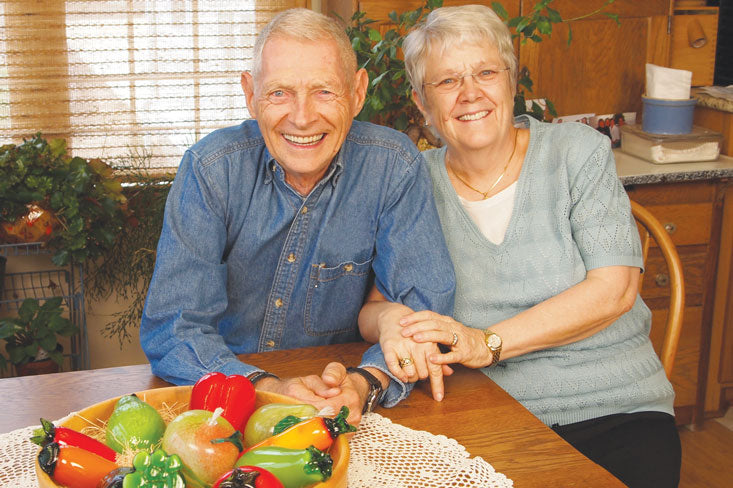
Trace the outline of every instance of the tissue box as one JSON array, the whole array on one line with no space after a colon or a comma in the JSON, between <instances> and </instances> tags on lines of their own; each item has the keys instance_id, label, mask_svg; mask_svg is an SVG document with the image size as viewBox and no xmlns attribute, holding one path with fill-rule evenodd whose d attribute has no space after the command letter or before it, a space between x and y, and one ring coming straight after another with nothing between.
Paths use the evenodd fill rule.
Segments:
<instances>
[{"instance_id":1,"label":"tissue box","mask_svg":"<svg viewBox=\"0 0 733 488\"><path fill-rule=\"evenodd\" d=\"M623 125L621 129L621 150L627 153L657 164L715 160L719 158L721 142L723 138L721 133L715 132L701 127L693 126L690 134L676 135L662 135L645 132L639 125Z\"/></svg>"},{"instance_id":2,"label":"tissue box","mask_svg":"<svg viewBox=\"0 0 733 488\"><path fill-rule=\"evenodd\" d=\"M695 105L697 100L693 98L685 100L672 100L652 98L642 96L643 107L642 122L642 127L645 132L657 134L688 134L692 131L693 116Z\"/></svg>"}]
</instances>

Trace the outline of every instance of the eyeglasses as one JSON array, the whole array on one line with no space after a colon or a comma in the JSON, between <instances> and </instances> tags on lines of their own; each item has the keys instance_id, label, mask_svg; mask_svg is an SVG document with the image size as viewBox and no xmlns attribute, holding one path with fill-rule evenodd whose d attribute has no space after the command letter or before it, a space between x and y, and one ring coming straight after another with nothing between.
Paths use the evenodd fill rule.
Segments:
<instances>
[{"instance_id":1,"label":"eyeglasses","mask_svg":"<svg viewBox=\"0 0 733 488\"><path fill-rule=\"evenodd\" d=\"M473 78L474 82L484 86L489 86L497 83L502 72L509 70L511 68L505 68L501 69L482 69L475 73L470 73L463 75L459 75L449 76L441 80L434 82L424 82L423 86L428 85L434 87L435 90L441 93L450 93L456 91L462 87L464 79L469 76Z\"/></svg>"}]
</instances>

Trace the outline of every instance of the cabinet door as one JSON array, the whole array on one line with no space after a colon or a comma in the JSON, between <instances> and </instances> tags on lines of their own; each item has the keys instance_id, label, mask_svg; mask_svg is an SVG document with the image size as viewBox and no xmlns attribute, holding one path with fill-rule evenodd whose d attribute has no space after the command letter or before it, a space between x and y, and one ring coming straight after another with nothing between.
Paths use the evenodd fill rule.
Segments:
<instances>
[{"instance_id":1,"label":"cabinet door","mask_svg":"<svg viewBox=\"0 0 733 488\"><path fill-rule=\"evenodd\" d=\"M587 19L571 22L572 40L568 45L568 24L554 26L551 38L538 43L528 42L520 47L520 66L526 66L534 83L532 98L547 98L554 103L559 116L591 112L600 114L630 111L641 112L641 98L645 84L645 62L667 66L670 37L668 31L670 8L670 0L648 0L644 2L617 0L603 11L619 14L620 25L606 16L596 15ZM556 0L551 5L565 19L572 19L592 12L603 5L603 0L590 0L579 2L572 0ZM522 11L527 11L534 2L523 0Z\"/></svg>"}]
</instances>

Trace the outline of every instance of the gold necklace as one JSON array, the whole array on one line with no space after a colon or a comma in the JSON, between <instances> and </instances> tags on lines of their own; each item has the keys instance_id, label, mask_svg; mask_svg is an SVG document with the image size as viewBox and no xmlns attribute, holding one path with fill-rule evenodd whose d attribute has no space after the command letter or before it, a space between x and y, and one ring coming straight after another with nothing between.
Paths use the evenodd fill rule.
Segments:
<instances>
[{"instance_id":1,"label":"gold necklace","mask_svg":"<svg viewBox=\"0 0 733 488\"><path fill-rule=\"evenodd\" d=\"M515 134L513 148L512 152L508 160L501 173L497 179L489 189L485 192L480 191L472 186L459 175L453 168L449 166L452 172L465 186L474 191L482 195L483 199L487 199L489 194L499 183L502 180L515 153L517 142L517 138L519 129L515 129Z\"/></svg>"}]
</instances>

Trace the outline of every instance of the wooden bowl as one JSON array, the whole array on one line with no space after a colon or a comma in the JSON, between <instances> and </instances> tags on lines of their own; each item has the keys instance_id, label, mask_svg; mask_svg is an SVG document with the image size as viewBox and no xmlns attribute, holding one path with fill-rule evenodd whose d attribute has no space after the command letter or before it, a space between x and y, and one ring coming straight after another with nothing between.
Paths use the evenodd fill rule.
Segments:
<instances>
[{"instance_id":1,"label":"wooden bowl","mask_svg":"<svg viewBox=\"0 0 733 488\"><path fill-rule=\"evenodd\" d=\"M137 396L159 410L165 404L168 408L183 411L187 410L192 386L182 386L155 389L136 392ZM79 431L91 425L99 425L108 419L112 412L117 401L121 397L115 397L90 406L60 420L59 425ZM339 436L330 450L330 454L334 462L332 475L327 481L313 485L312 488L347 488L347 469L349 461L349 444L344 436ZM299 401L287 396L257 390L256 408L269 403L300 403ZM40 467L36 459L35 468L40 488L60 488Z\"/></svg>"}]
</instances>

